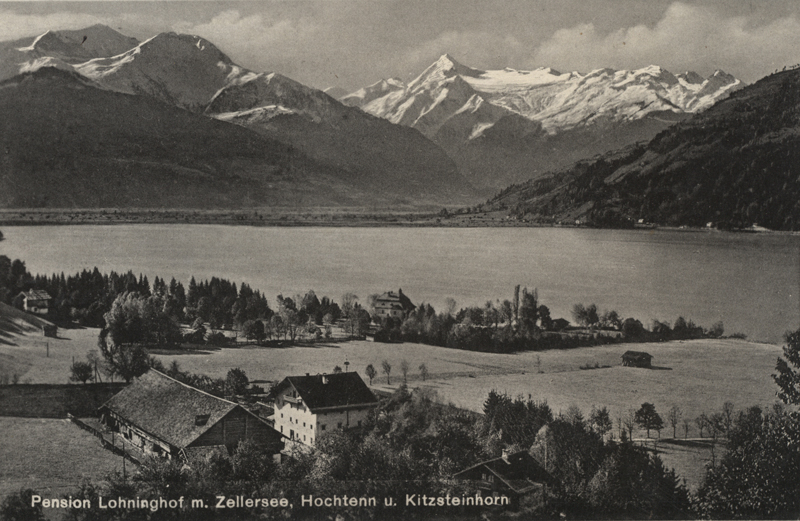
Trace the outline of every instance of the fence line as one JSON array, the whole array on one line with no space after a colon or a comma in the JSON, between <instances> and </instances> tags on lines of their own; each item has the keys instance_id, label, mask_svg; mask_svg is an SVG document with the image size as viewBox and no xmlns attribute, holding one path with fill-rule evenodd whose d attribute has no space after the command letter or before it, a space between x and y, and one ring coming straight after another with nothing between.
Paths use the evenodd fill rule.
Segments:
<instances>
[{"instance_id":1,"label":"fence line","mask_svg":"<svg viewBox=\"0 0 800 521\"><path fill-rule=\"evenodd\" d=\"M77 418L71 414L67 412L67 418L78 427L90 433L96 437L99 438L102 444L103 448L127 459L136 465L140 465L140 461L131 455L126 451L109 442L101 432Z\"/></svg>"}]
</instances>

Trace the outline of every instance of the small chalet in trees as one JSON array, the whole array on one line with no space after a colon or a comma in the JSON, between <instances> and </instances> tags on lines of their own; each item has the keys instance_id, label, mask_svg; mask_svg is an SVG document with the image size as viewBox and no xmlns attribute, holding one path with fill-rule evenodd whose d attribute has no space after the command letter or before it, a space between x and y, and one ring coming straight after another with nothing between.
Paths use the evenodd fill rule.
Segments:
<instances>
[{"instance_id":1,"label":"small chalet in trees","mask_svg":"<svg viewBox=\"0 0 800 521\"><path fill-rule=\"evenodd\" d=\"M18 297L22 298L23 311L40 315L47 315L49 312L50 305L52 298L46 291L36 290L32 290L25 292L21 292Z\"/></svg>"},{"instance_id":2,"label":"small chalet in trees","mask_svg":"<svg viewBox=\"0 0 800 521\"><path fill-rule=\"evenodd\" d=\"M497 497L504 496L509 497L511 507L519 507L519 500L524 496L539 496L543 494L546 486L553 484L553 477L531 456L525 451L510 453L504 449L501 457L482 462L459 472L453 475L453 479L471 481L475 483L480 495Z\"/></svg>"},{"instance_id":3,"label":"small chalet in trees","mask_svg":"<svg viewBox=\"0 0 800 521\"><path fill-rule=\"evenodd\" d=\"M622 356L623 366L630 367L651 368L651 364L652 356L645 352L634 351L628 350Z\"/></svg>"},{"instance_id":4,"label":"small chalet in trees","mask_svg":"<svg viewBox=\"0 0 800 521\"><path fill-rule=\"evenodd\" d=\"M261 419L237 404L214 396L183 383L155 370L151 369L117 394L100 407L102 421L114 431L118 432L132 444L148 454L157 454L172 458L179 456L187 458L190 453L216 452L223 450L231 453L241 441L248 441L270 454L278 454L284 447L283 436Z\"/></svg>"},{"instance_id":5,"label":"small chalet in trees","mask_svg":"<svg viewBox=\"0 0 800 521\"><path fill-rule=\"evenodd\" d=\"M397 293L391 291L384 293L377 298L374 305L375 315L379 318L383 318L390 317L402 319L411 311L413 311L416 307L404 293L399 289Z\"/></svg>"},{"instance_id":6,"label":"small chalet in trees","mask_svg":"<svg viewBox=\"0 0 800 521\"><path fill-rule=\"evenodd\" d=\"M332 430L341 429L357 428L363 425L372 409L378 405L378 400L356 372L316 375L292 376L287 377L272 389L271 395L274 400L274 424L276 429L291 440L313 447L318 437Z\"/></svg>"}]
</instances>

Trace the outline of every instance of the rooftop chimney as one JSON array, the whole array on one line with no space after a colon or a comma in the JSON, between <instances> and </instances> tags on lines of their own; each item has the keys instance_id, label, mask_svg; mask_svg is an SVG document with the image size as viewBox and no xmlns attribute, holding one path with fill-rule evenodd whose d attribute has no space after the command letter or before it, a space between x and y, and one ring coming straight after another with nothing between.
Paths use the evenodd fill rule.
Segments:
<instances>
[{"instance_id":1,"label":"rooftop chimney","mask_svg":"<svg viewBox=\"0 0 800 521\"><path fill-rule=\"evenodd\" d=\"M323 384L327 384L328 383L328 379L327 375L322 375L322 382Z\"/></svg>"}]
</instances>

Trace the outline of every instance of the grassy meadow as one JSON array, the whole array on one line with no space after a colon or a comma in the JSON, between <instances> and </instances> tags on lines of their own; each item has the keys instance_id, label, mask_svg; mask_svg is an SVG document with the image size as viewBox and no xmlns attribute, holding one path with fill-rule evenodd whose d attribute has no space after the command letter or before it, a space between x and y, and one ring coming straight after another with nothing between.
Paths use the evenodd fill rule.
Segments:
<instances>
[{"instance_id":1,"label":"grassy meadow","mask_svg":"<svg viewBox=\"0 0 800 521\"><path fill-rule=\"evenodd\" d=\"M65 419L45 419L0 417L0 431L3 441L0 446L0 498L24 488L31 488L48 497L57 497L76 489L84 478L100 479L108 473L117 470L122 471L122 458L102 448L99 440Z\"/></svg>"},{"instance_id":2,"label":"grassy meadow","mask_svg":"<svg viewBox=\"0 0 800 521\"><path fill-rule=\"evenodd\" d=\"M691 420L702 413L718 412L727 400L738 408L773 404L775 388L771 378L777 358L782 354L780 346L729 339L705 339L648 344L620 344L576 349L518 353L509 355L464 351L412 343L388 344L358 341L317 345L313 347L268 348L251 346L231 348L204 347L200 349L159 352L155 355L167 364L176 359L182 370L223 378L230 368L241 367L251 380L262 383L276 382L285 376L331 372L336 365L359 372L366 381L365 367L372 363L379 374L373 382L373 388L388 390L398 387L403 381L401 366L403 359L409 364L408 383L409 387L426 387L436 392L443 401L479 412L488 393L492 389L512 395L547 401L556 414L575 404L587 415L592 406L607 406L613 419L646 402L652 402L663 417L674 404ZM87 352L96 349L97 329L59 330L59 338L46 340L36 334L17 335L13 341L0 344L0 374L16 372L21 383L67 383L72 359L84 360ZM621 367L621 354L629 349L645 351L653 355L653 369ZM384 359L391 364L390 385L380 366ZM423 382L418 368L424 362L430 375ZM661 432L662 436L671 435L671 428ZM697 434L692 423L690 437Z\"/></svg>"},{"instance_id":3,"label":"grassy meadow","mask_svg":"<svg viewBox=\"0 0 800 521\"><path fill-rule=\"evenodd\" d=\"M616 419L645 402L652 402L666 423L657 450L668 466L676 468L692 487L700 483L704 466L711 459L709 442L700 439L694 420L699 414L719 412L728 400L739 410L753 405L770 406L775 400L775 388L771 376L781 351L780 346L729 339L706 339L678 342L611 345L577 349L519 353L508 355L463 351L417 344L385 344L362 341L322 344L311 347L270 348L251 346L231 348L204 347L193 350L179 350L155 353L166 365L177 359L182 370L223 378L230 368L241 367L252 380L266 386L288 375L330 372L337 366L359 372L366 381L365 368L371 363L379 373L372 385L374 389L392 390L403 383L402 360L409 364L408 383L410 387L426 388L437 394L440 400L479 412L490 390L547 402L556 414L565 412L574 404L587 416L593 406L608 406L614 425L613 435L618 436ZM67 383L72 358L84 360L88 351L96 349L97 329L59 330L59 338L46 340L37 333L18 334L0 343L0 373L16 372L21 383ZM665 443L673 435L665 414L673 406L678 406L690 424L688 437L697 441L687 444ZM653 369L621 367L621 354L629 349L645 351L653 355ZM381 368L384 359L391 364L390 385ZM430 375L423 381L418 368L424 362ZM645 431L634 431L634 438L645 438ZM7 425L0 423L0 432L5 438ZM677 436L681 440L685 434L679 424ZM655 439L660 433L651 432Z\"/></svg>"}]
</instances>

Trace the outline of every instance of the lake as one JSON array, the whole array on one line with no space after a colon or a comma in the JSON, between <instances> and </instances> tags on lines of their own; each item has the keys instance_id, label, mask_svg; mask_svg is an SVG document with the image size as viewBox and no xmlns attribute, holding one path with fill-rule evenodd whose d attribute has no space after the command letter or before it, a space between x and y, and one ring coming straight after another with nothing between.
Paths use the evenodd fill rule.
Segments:
<instances>
[{"instance_id":1,"label":"lake","mask_svg":"<svg viewBox=\"0 0 800 521\"><path fill-rule=\"evenodd\" d=\"M488 300L511 299L515 284L538 289L539 301L550 308L552 316L570 319L574 303L596 304L600 310L616 309L622 317L635 317L649 327L653 319L673 323L679 315L706 327L723 320L727 335L738 331L755 340L779 343L785 331L800 328L800 236L781 234L745 234L659 230L599 230L556 228L404 228L255 227L203 225L81 225L77 226L8 226L1 228L7 240L0 242L0 254L22 259L33 274L70 273L97 266L101 271L126 271L187 281L194 275L198 280L217 276L248 284L266 294L273 307L278 294L293 296L313 289L319 297L326 295L339 302L345 292L355 292L364 302L369 294L402 288L415 304L426 302L441 310L447 297L455 298L459 306L480 305Z\"/></svg>"}]
</instances>

